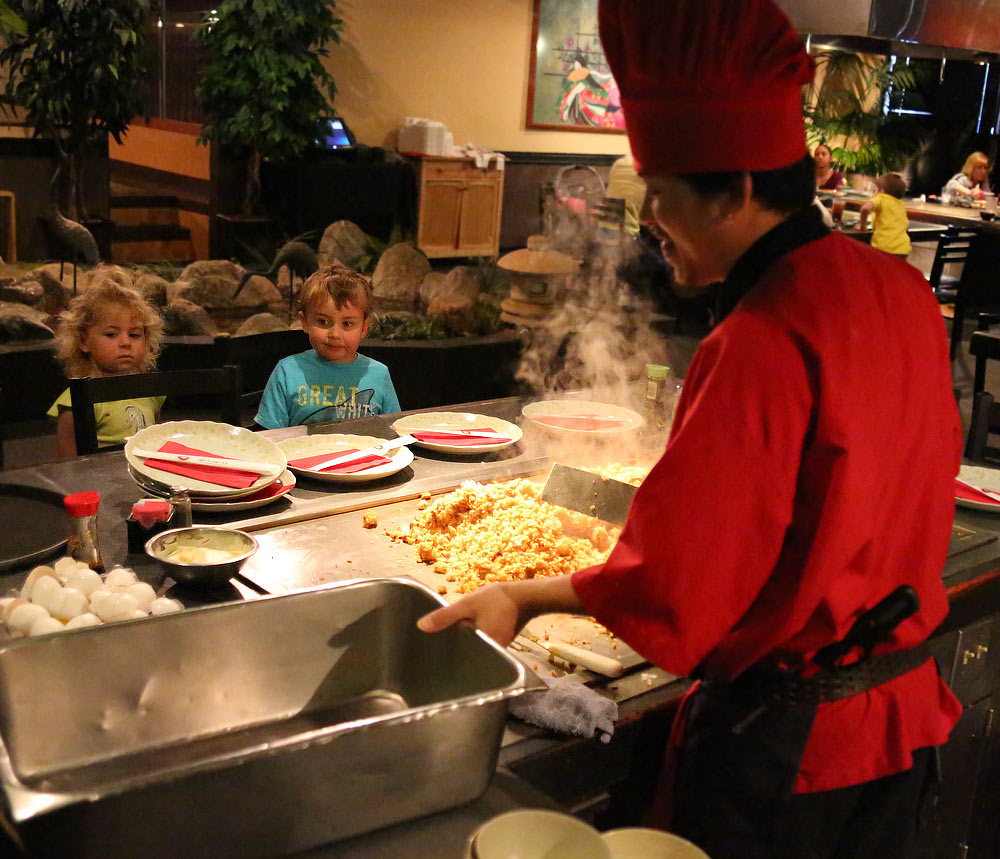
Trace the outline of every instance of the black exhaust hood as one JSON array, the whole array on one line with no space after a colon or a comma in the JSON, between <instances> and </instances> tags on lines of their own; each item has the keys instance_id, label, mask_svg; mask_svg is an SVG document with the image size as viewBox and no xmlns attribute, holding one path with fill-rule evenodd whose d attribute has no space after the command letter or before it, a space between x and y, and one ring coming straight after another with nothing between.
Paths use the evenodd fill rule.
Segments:
<instances>
[{"instance_id":1,"label":"black exhaust hood","mask_svg":"<svg viewBox=\"0 0 1000 859\"><path fill-rule=\"evenodd\" d=\"M809 35L813 44L863 52L909 56L975 60L995 60L1000 58L1000 0L838 0L777 0L802 36Z\"/></svg>"}]
</instances>

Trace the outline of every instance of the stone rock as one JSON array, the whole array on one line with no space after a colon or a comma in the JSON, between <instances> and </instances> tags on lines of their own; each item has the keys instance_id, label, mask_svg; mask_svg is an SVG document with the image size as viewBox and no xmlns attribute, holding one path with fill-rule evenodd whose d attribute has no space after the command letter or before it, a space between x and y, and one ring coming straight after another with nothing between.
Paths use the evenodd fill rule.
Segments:
<instances>
[{"instance_id":1,"label":"stone rock","mask_svg":"<svg viewBox=\"0 0 1000 859\"><path fill-rule=\"evenodd\" d=\"M41 284L33 280L24 280L17 282L0 282L0 301L13 302L35 307L41 304L44 298L44 290Z\"/></svg>"},{"instance_id":2,"label":"stone rock","mask_svg":"<svg viewBox=\"0 0 1000 859\"><path fill-rule=\"evenodd\" d=\"M427 316L436 317L451 331L459 334L472 333L476 331L477 325L475 310L475 301L461 296L438 295L428 308Z\"/></svg>"},{"instance_id":3,"label":"stone rock","mask_svg":"<svg viewBox=\"0 0 1000 859\"><path fill-rule=\"evenodd\" d=\"M421 302L425 307L429 306L444 284L445 274L441 272L431 271L424 278L419 289L419 297Z\"/></svg>"},{"instance_id":4,"label":"stone rock","mask_svg":"<svg viewBox=\"0 0 1000 859\"><path fill-rule=\"evenodd\" d=\"M269 332L288 330L288 326L272 313L265 312L256 314L246 319L237 329L232 336L236 337L245 336Z\"/></svg>"},{"instance_id":5,"label":"stone rock","mask_svg":"<svg viewBox=\"0 0 1000 859\"><path fill-rule=\"evenodd\" d=\"M244 268L238 264L228 260L201 260L190 263L178 276L177 281L196 282L206 277L230 279L234 281L234 290L244 272Z\"/></svg>"},{"instance_id":6,"label":"stone rock","mask_svg":"<svg viewBox=\"0 0 1000 859\"><path fill-rule=\"evenodd\" d=\"M445 275L444 282L436 297L448 296L455 298L465 298L474 303L480 292L480 281L476 269L468 266L457 266Z\"/></svg>"},{"instance_id":7,"label":"stone rock","mask_svg":"<svg viewBox=\"0 0 1000 859\"><path fill-rule=\"evenodd\" d=\"M191 286L190 282L178 279L178 280L172 283L168 282L166 291L167 305L171 302L179 299L184 291Z\"/></svg>"},{"instance_id":8,"label":"stone rock","mask_svg":"<svg viewBox=\"0 0 1000 859\"><path fill-rule=\"evenodd\" d=\"M326 228L319 244L318 257L318 264L322 267L338 261L351 268L357 268L364 258L368 255L367 236L357 225L350 221L342 220L331 224Z\"/></svg>"},{"instance_id":9,"label":"stone rock","mask_svg":"<svg viewBox=\"0 0 1000 859\"><path fill-rule=\"evenodd\" d=\"M282 295L278 288L268 279L260 275L254 275L249 278L237 297L232 303L239 307L254 307L278 305L283 303Z\"/></svg>"},{"instance_id":10,"label":"stone rock","mask_svg":"<svg viewBox=\"0 0 1000 859\"><path fill-rule=\"evenodd\" d=\"M48 263L31 271L36 280L43 273L52 277L55 281L60 283L72 293L75 265L68 263L62 265L63 275L61 279L59 275L61 264L57 263ZM84 291L89 282L90 275L87 270L81 268L76 270L77 292Z\"/></svg>"},{"instance_id":11,"label":"stone rock","mask_svg":"<svg viewBox=\"0 0 1000 859\"><path fill-rule=\"evenodd\" d=\"M0 342L8 342L24 340L50 339L54 338L54 332L46 323L46 316L40 311L20 303L0 301Z\"/></svg>"},{"instance_id":12,"label":"stone rock","mask_svg":"<svg viewBox=\"0 0 1000 859\"><path fill-rule=\"evenodd\" d=\"M178 299L182 299L207 308L218 308L232 306L232 297L238 285L238 281L223 275L203 274L194 281L189 281L185 287L176 293Z\"/></svg>"},{"instance_id":13,"label":"stone rock","mask_svg":"<svg viewBox=\"0 0 1000 859\"><path fill-rule=\"evenodd\" d=\"M72 295L72 289L59 280L57 276L52 274L43 267L32 271L29 276L33 281L38 283L43 287L44 297L41 309L51 316L56 316L65 309Z\"/></svg>"},{"instance_id":14,"label":"stone rock","mask_svg":"<svg viewBox=\"0 0 1000 859\"><path fill-rule=\"evenodd\" d=\"M211 318L205 309L194 303L183 299L177 299L169 302L162 312L165 324L165 334L176 336L202 335L215 336L217 330Z\"/></svg>"},{"instance_id":15,"label":"stone rock","mask_svg":"<svg viewBox=\"0 0 1000 859\"><path fill-rule=\"evenodd\" d=\"M428 258L407 243L398 243L388 248L382 255L376 267L372 282L375 298L389 299L402 305L417 303L421 284L431 268Z\"/></svg>"},{"instance_id":16,"label":"stone rock","mask_svg":"<svg viewBox=\"0 0 1000 859\"><path fill-rule=\"evenodd\" d=\"M156 307L165 307L168 303L168 293L170 284L161 276L151 273L145 273L138 276L135 282L135 286L149 303Z\"/></svg>"}]
</instances>

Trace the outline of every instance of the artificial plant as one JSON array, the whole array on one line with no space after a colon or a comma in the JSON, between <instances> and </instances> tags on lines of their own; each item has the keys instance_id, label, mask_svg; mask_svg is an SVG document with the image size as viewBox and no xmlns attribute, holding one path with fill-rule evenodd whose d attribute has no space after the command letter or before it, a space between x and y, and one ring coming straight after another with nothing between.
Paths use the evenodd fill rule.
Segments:
<instances>
[{"instance_id":1,"label":"artificial plant","mask_svg":"<svg viewBox=\"0 0 1000 859\"><path fill-rule=\"evenodd\" d=\"M892 65L886 58L835 50L818 53L816 82L809 87L804 96L804 112L809 146L822 141L830 146L833 160L844 171L876 176L900 167L918 149L925 130L919 120L885 112L886 96L890 91L912 90L917 83L915 70L904 64Z\"/></svg>"},{"instance_id":2,"label":"artificial plant","mask_svg":"<svg viewBox=\"0 0 1000 859\"><path fill-rule=\"evenodd\" d=\"M0 77L6 77L5 94L14 106L23 110L36 136L48 136L58 146L59 162L53 181L54 203L59 204L57 177L68 176L70 185L69 212L77 218L87 218L81 178L88 155L98 147L105 145L109 134L118 142L134 117L143 111L146 71L143 55L144 25L151 8L151 0L8 0L9 7L25 24L23 32L7 31L0 47Z\"/></svg>"},{"instance_id":3,"label":"artificial plant","mask_svg":"<svg viewBox=\"0 0 1000 859\"><path fill-rule=\"evenodd\" d=\"M331 104L336 92L334 80L321 61L328 55L327 43L339 43L342 21L334 15L335 4L329 0L220 0L195 34L195 41L208 51L196 95L207 118L200 139L205 142L232 146L248 155L242 214L253 215L261 198L260 169L263 158L279 161L297 157L324 133L325 122L335 114Z\"/></svg>"},{"instance_id":4,"label":"artificial plant","mask_svg":"<svg viewBox=\"0 0 1000 859\"><path fill-rule=\"evenodd\" d=\"M0 37L9 34L19 34L23 35L26 31L26 27L24 22L10 7L9 3L4 0L0 0Z\"/></svg>"}]
</instances>

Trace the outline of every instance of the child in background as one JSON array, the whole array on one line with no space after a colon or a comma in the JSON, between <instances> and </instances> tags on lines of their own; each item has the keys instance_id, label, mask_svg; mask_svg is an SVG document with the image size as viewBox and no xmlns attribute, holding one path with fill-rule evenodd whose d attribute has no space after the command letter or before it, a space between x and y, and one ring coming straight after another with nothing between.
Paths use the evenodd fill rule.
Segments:
<instances>
[{"instance_id":1,"label":"child in background","mask_svg":"<svg viewBox=\"0 0 1000 859\"><path fill-rule=\"evenodd\" d=\"M358 345L367 333L370 322L372 290L368 279L348 268L336 264L319 269L307 279L301 289L299 318L313 349L282 359L276 366L267 383L255 421L258 426L270 429L310 423L329 422L399 411L399 403L386 365L357 353Z\"/></svg>"},{"instance_id":2,"label":"child in background","mask_svg":"<svg viewBox=\"0 0 1000 859\"><path fill-rule=\"evenodd\" d=\"M910 254L911 244L907 231L909 226L906 210L901 200L905 191L905 180L897 173L889 173L879 176L875 183L877 193L871 200L864 203L860 211L859 228L864 230L870 212L873 216L873 230L871 246L905 259Z\"/></svg>"},{"instance_id":3,"label":"child in background","mask_svg":"<svg viewBox=\"0 0 1000 859\"><path fill-rule=\"evenodd\" d=\"M146 372L154 367L159 351L163 324L158 314L136 290L106 278L74 298L60 318L61 323L56 335L57 354L63 363L66 375L71 378L110 376ZM164 397L132 399L94 405L99 446L120 445L130 436L157 421ZM46 413L57 420L57 448L59 456L76 456L76 448L70 391L66 389Z\"/></svg>"}]
</instances>

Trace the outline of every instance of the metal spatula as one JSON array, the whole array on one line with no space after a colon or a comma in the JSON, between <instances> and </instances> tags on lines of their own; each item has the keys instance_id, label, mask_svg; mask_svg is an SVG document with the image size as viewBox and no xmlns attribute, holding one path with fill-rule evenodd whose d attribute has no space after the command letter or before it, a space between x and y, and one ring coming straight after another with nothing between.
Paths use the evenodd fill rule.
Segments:
<instances>
[{"instance_id":1,"label":"metal spatula","mask_svg":"<svg viewBox=\"0 0 1000 859\"><path fill-rule=\"evenodd\" d=\"M623 525L637 487L626 483L560 464L556 463L552 466L541 495L541 500L617 525Z\"/></svg>"}]
</instances>

